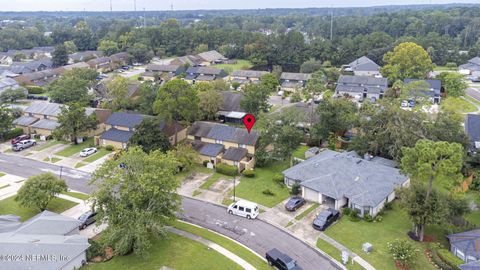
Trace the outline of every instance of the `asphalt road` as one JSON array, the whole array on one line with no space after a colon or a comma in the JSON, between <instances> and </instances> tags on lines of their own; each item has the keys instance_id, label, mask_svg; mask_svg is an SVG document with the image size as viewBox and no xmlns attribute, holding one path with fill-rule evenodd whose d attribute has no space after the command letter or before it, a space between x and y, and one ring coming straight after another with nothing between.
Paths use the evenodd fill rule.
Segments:
<instances>
[{"instance_id":1,"label":"asphalt road","mask_svg":"<svg viewBox=\"0 0 480 270\"><path fill-rule=\"evenodd\" d=\"M304 270L320 270L339 269L327 259L318 252L291 235L269 224L259 220L248 220L244 218L227 214L226 208L209 203L188 198L183 198L182 205L183 214L180 215L182 219L227 236L247 246L262 256L270 249L275 248L295 259Z\"/></svg>"},{"instance_id":2,"label":"asphalt road","mask_svg":"<svg viewBox=\"0 0 480 270\"><path fill-rule=\"evenodd\" d=\"M86 193L91 193L95 187L88 185L91 175L88 173L81 171L46 163L25 158L11 155L0 154L0 171L6 173L15 175L27 178L31 176L47 172L51 172L58 176L61 174L61 178L65 180L70 189Z\"/></svg>"},{"instance_id":3,"label":"asphalt road","mask_svg":"<svg viewBox=\"0 0 480 270\"><path fill-rule=\"evenodd\" d=\"M471 88L467 88L466 91L467 95L479 101L480 101L480 90L478 88L474 88L470 87Z\"/></svg>"}]
</instances>

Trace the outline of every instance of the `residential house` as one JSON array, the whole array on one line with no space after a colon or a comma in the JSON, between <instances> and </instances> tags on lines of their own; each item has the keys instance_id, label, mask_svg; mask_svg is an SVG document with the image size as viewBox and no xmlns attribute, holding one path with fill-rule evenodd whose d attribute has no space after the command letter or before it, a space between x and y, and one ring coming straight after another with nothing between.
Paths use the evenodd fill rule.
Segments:
<instances>
[{"instance_id":1,"label":"residential house","mask_svg":"<svg viewBox=\"0 0 480 270\"><path fill-rule=\"evenodd\" d=\"M0 52L0 65L4 65L9 66L13 64L13 56L5 52Z\"/></svg>"},{"instance_id":2,"label":"residential house","mask_svg":"<svg viewBox=\"0 0 480 270\"><path fill-rule=\"evenodd\" d=\"M260 82L260 78L264 75L270 73L266 71L245 70L234 70L230 75L230 82L233 83L239 83L243 85L251 83L256 83Z\"/></svg>"},{"instance_id":3,"label":"residential house","mask_svg":"<svg viewBox=\"0 0 480 270\"><path fill-rule=\"evenodd\" d=\"M296 92L296 91L305 87L308 81L311 77L311 75L310 74L302 73L295 73L283 72L280 77L280 82L281 88L283 91Z\"/></svg>"},{"instance_id":4,"label":"residential house","mask_svg":"<svg viewBox=\"0 0 480 270\"><path fill-rule=\"evenodd\" d=\"M15 80L11 78L5 77L0 77L0 94L6 90L9 89L16 89L20 88L20 87L19 83Z\"/></svg>"},{"instance_id":5,"label":"residential house","mask_svg":"<svg viewBox=\"0 0 480 270\"><path fill-rule=\"evenodd\" d=\"M51 59L52 57L53 52L55 51L55 47L48 46L46 47L35 47L31 49L15 50L8 50L5 54L9 55L12 59L17 55L22 55L25 59L36 60L47 59L45 58Z\"/></svg>"},{"instance_id":6,"label":"residential house","mask_svg":"<svg viewBox=\"0 0 480 270\"><path fill-rule=\"evenodd\" d=\"M145 80L155 81L155 76L157 75L163 80L167 81L179 75L184 72L185 72L186 68L184 66L178 65L163 65L151 64L146 67L145 72L141 75L144 79Z\"/></svg>"},{"instance_id":7,"label":"residential house","mask_svg":"<svg viewBox=\"0 0 480 270\"><path fill-rule=\"evenodd\" d=\"M412 90L411 96L412 95L420 95L429 99L432 103L437 104L439 104L441 100L441 81L439 80L429 80L409 79L405 79L403 84L407 84L421 81L425 81L427 88L425 89ZM418 93L412 93L414 92L420 92Z\"/></svg>"},{"instance_id":8,"label":"residential house","mask_svg":"<svg viewBox=\"0 0 480 270\"><path fill-rule=\"evenodd\" d=\"M302 197L309 201L324 204L337 210L343 207L348 207L358 211L361 216L368 214L372 216L376 216L386 203L392 202L395 198L395 189L409 185L409 178L403 175L397 169L372 160L366 160L361 158L354 152L338 152L330 150L323 150L319 154L308 159L284 171L283 172L285 184L291 187L294 183L301 185Z\"/></svg>"},{"instance_id":9,"label":"residential house","mask_svg":"<svg viewBox=\"0 0 480 270\"><path fill-rule=\"evenodd\" d=\"M94 103L95 101L95 107L101 107L102 104L107 103L107 104L111 102L113 98L109 95L109 91L105 82L101 82L94 86L93 88L93 92L95 96ZM139 98L140 94L140 88L141 82L137 81L130 81L132 82L128 82L126 98L133 101Z\"/></svg>"},{"instance_id":10,"label":"residential house","mask_svg":"<svg viewBox=\"0 0 480 270\"><path fill-rule=\"evenodd\" d=\"M217 79L222 79L227 76L227 73L222 69L213 68L209 67L191 67L186 70L187 75L184 79L189 82L194 83L198 81L202 81L209 82L213 81Z\"/></svg>"},{"instance_id":11,"label":"residential house","mask_svg":"<svg viewBox=\"0 0 480 270\"><path fill-rule=\"evenodd\" d=\"M215 50L210 50L212 51L203 52L198 54L197 57L201 58L203 60L200 65L204 66L208 66L212 64L219 64L223 62L224 61L228 60L228 59L217 51Z\"/></svg>"},{"instance_id":12,"label":"residential house","mask_svg":"<svg viewBox=\"0 0 480 270\"><path fill-rule=\"evenodd\" d=\"M15 77L15 79L19 84L24 85L31 85L40 86L42 87L47 85L59 78L62 71L64 71L60 68L56 68L58 69L51 69L23 74L19 76Z\"/></svg>"},{"instance_id":13,"label":"residential house","mask_svg":"<svg viewBox=\"0 0 480 270\"><path fill-rule=\"evenodd\" d=\"M335 93L336 96L347 96L352 97L359 101L362 101L367 98L374 101L383 98L384 95L388 87L388 80L385 78L379 78L368 76L361 76L341 75L337 83Z\"/></svg>"},{"instance_id":14,"label":"residential house","mask_svg":"<svg viewBox=\"0 0 480 270\"><path fill-rule=\"evenodd\" d=\"M470 58L467 63L459 66L459 72L465 75L470 75L480 77L480 57L475 57L471 59Z\"/></svg>"},{"instance_id":15,"label":"residential house","mask_svg":"<svg viewBox=\"0 0 480 270\"><path fill-rule=\"evenodd\" d=\"M93 59L103 57L104 55L105 54L101 51L84 51L82 52L78 52L71 54L69 54L69 63L86 62Z\"/></svg>"},{"instance_id":16,"label":"residential house","mask_svg":"<svg viewBox=\"0 0 480 270\"><path fill-rule=\"evenodd\" d=\"M448 234L447 238L450 244L450 251L456 256L462 260L467 264L463 264L464 268L460 267L460 269L469 269L468 266L474 265L478 265L480 258L480 229L476 229L468 231L449 235ZM469 268L472 269L479 269L477 268Z\"/></svg>"},{"instance_id":17,"label":"residential house","mask_svg":"<svg viewBox=\"0 0 480 270\"><path fill-rule=\"evenodd\" d=\"M0 216L0 254L11 256L14 258L24 258L17 260L2 260L2 269L56 269L69 270L78 269L85 265L87 260L86 256L86 252L89 247L88 237L78 234L81 222L75 219L67 217L49 211L45 211L22 223L19 216L7 215Z\"/></svg>"},{"instance_id":18,"label":"residential house","mask_svg":"<svg viewBox=\"0 0 480 270\"><path fill-rule=\"evenodd\" d=\"M243 118L246 114L244 109L241 106L241 102L244 98L244 94L240 92L234 92L222 91L221 93L223 97L223 101L217 114L219 116L219 120L223 122L242 123Z\"/></svg>"},{"instance_id":19,"label":"residential house","mask_svg":"<svg viewBox=\"0 0 480 270\"><path fill-rule=\"evenodd\" d=\"M99 57L101 58L96 58L88 61L87 63L91 68L96 70L97 72L102 73L109 72L113 70L112 58L108 57Z\"/></svg>"},{"instance_id":20,"label":"residential house","mask_svg":"<svg viewBox=\"0 0 480 270\"><path fill-rule=\"evenodd\" d=\"M89 69L91 68L90 65L85 62L77 62L75 63L66 65L61 67L64 71L69 71L78 68L85 68Z\"/></svg>"},{"instance_id":21,"label":"residential house","mask_svg":"<svg viewBox=\"0 0 480 270\"><path fill-rule=\"evenodd\" d=\"M465 132L468 136L470 138L472 151L476 152L480 151L480 115L474 114L467 114L466 118L465 119Z\"/></svg>"},{"instance_id":22,"label":"residential house","mask_svg":"<svg viewBox=\"0 0 480 270\"><path fill-rule=\"evenodd\" d=\"M24 74L36 72L45 70L50 69L53 67L53 63L51 60L47 59L43 59L41 60L32 61L26 62L15 62L10 66L9 71L16 74Z\"/></svg>"},{"instance_id":23,"label":"residential house","mask_svg":"<svg viewBox=\"0 0 480 270\"><path fill-rule=\"evenodd\" d=\"M22 116L13 122L16 128L22 128L26 134L33 134L47 137L52 135L53 130L59 126L58 117L61 112L61 107L66 105L56 103L42 102L34 102L25 109ZM87 136L92 136L98 134L103 130L103 126L107 118L111 115L111 111L103 109L86 108L86 114L89 115L95 114L98 124L97 129L84 135Z\"/></svg>"},{"instance_id":24,"label":"residential house","mask_svg":"<svg viewBox=\"0 0 480 270\"><path fill-rule=\"evenodd\" d=\"M125 52L121 52L111 55L110 57L112 61L112 64L114 64L114 69L124 66L126 66L130 64L132 60L132 56L129 53Z\"/></svg>"},{"instance_id":25,"label":"residential house","mask_svg":"<svg viewBox=\"0 0 480 270\"><path fill-rule=\"evenodd\" d=\"M192 67L201 66L204 61L203 59L197 56L193 55L188 55L180 57L179 57L175 59L170 62L171 65L178 65L185 66L187 65Z\"/></svg>"},{"instance_id":26,"label":"residential house","mask_svg":"<svg viewBox=\"0 0 480 270\"><path fill-rule=\"evenodd\" d=\"M137 126L147 117L152 117L140 114L121 112L115 112L107 119L105 127L105 132L95 138L96 145L106 146L111 145L118 149L126 149L130 138L134 135ZM175 129L177 133L177 143L185 139L187 134L187 129L180 124L175 122L169 126L165 121L160 122L160 127L163 133L168 137L171 144L175 144Z\"/></svg>"},{"instance_id":27,"label":"residential house","mask_svg":"<svg viewBox=\"0 0 480 270\"><path fill-rule=\"evenodd\" d=\"M253 130L249 133L245 128L238 128L222 124L200 121L196 121L190 128L188 132L188 139L192 144L194 148L198 153L202 162L207 161L214 165L223 163L237 167L240 172L246 169L253 169L255 164L254 157L259 136L258 132Z\"/></svg>"},{"instance_id":28,"label":"residential house","mask_svg":"<svg viewBox=\"0 0 480 270\"><path fill-rule=\"evenodd\" d=\"M347 71L351 71L357 76L381 76L380 71L380 66L366 56L362 56L349 64L345 69Z\"/></svg>"}]
</instances>

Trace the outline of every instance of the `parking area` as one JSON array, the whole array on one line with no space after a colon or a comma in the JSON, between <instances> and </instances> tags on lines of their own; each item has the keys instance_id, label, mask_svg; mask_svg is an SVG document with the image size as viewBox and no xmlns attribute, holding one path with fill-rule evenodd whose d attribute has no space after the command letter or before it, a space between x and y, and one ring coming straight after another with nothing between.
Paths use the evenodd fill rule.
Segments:
<instances>
[{"instance_id":1,"label":"parking area","mask_svg":"<svg viewBox=\"0 0 480 270\"><path fill-rule=\"evenodd\" d=\"M310 202L308 202L295 211L291 212L285 209L285 205L289 198L262 213L262 217L272 223L274 223L282 227L287 227L296 221L295 217L301 215L305 211L310 208L313 204Z\"/></svg>"}]
</instances>

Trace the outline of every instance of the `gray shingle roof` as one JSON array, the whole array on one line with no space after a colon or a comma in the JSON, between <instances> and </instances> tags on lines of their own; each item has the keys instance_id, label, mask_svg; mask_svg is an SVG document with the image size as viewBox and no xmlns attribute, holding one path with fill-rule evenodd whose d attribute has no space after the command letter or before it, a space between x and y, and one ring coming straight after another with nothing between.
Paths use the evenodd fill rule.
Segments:
<instances>
[{"instance_id":1,"label":"gray shingle roof","mask_svg":"<svg viewBox=\"0 0 480 270\"><path fill-rule=\"evenodd\" d=\"M287 178L299 181L301 185L336 199L346 197L352 202L361 206L368 206L375 207L387 197L397 187L409 179L400 173L398 169L393 168L352 156L347 153L341 153L329 150L324 150L317 155L282 172Z\"/></svg>"},{"instance_id":2,"label":"gray shingle roof","mask_svg":"<svg viewBox=\"0 0 480 270\"><path fill-rule=\"evenodd\" d=\"M373 61L367 57L366 56L362 56L349 64L353 71L379 71L380 67L379 65L378 65Z\"/></svg>"},{"instance_id":3,"label":"gray shingle roof","mask_svg":"<svg viewBox=\"0 0 480 270\"><path fill-rule=\"evenodd\" d=\"M337 83L336 91L346 92L363 93L366 89L368 93L381 93L385 91L388 87L388 80L385 78L379 78L368 76L361 76L341 75Z\"/></svg>"},{"instance_id":4,"label":"gray shingle roof","mask_svg":"<svg viewBox=\"0 0 480 270\"><path fill-rule=\"evenodd\" d=\"M195 74L200 75L198 74L211 75L222 75L220 74L224 71L221 69L214 68L210 67L191 67L187 69L186 73L191 74Z\"/></svg>"},{"instance_id":5,"label":"gray shingle roof","mask_svg":"<svg viewBox=\"0 0 480 270\"><path fill-rule=\"evenodd\" d=\"M151 64L146 67L146 71L155 72L175 72L182 66L178 65L163 65Z\"/></svg>"},{"instance_id":6,"label":"gray shingle roof","mask_svg":"<svg viewBox=\"0 0 480 270\"><path fill-rule=\"evenodd\" d=\"M295 73L283 72L280 77L281 80L285 80L306 81L310 79L311 77L311 75L310 74L302 73Z\"/></svg>"},{"instance_id":7,"label":"gray shingle roof","mask_svg":"<svg viewBox=\"0 0 480 270\"><path fill-rule=\"evenodd\" d=\"M208 143L204 145L198 150L199 154L212 157L215 157L224 150L224 146L221 144L214 144Z\"/></svg>"},{"instance_id":8,"label":"gray shingle roof","mask_svg":"<svg viewBox=\"0 0 480 270\"><path fill-rule=\"evenodd\" d=\"M459 268L461 270L479 270L480 268L480 261L473 261L468 263L460 265Z\"/></svg>"},{"instance_id":9,"label":"gray shingle roof","mask_svg":"<svg viewBox=\"0 0 480 270\"><path fill-rule=\"evenodd\" d=\"M196 77L195 80L200 81L211 81L215 80L215 76L213 75L200 75Z\"/></svg>"},{"instance_id":10,"label":"gray shingle roof","mask_svg":"<svg viewBox=\"0 0 480 270\"><path fill-rule=\"evenodd\" d=\"M237 128L226 125L208 122L197 121L190 128L188 133L190 136L210 138L210 139L231 142L239 144L255 145L258 139L258 133L253 130L249 134L246 129L242 128Z\"/></svg>"},{"instance_id":11,"label":"gray shingle roof","mask_svg":"<svg viewBox=\"0 0 480 270\"><path fill-rule=\"evenodd\" d=\"M231 147L227 149L227 150L222 157L222 159L234 161L238 161L237 162L241 160L246 156L248 152L246 149L242 148Z\"/></svg>"},{"instance_id":12,"label":"gray shingle roof","mask_svg":"<svg viewBox=\"0 0 480 270\"><path fill-rule=\"evenodd\" d=\"M40 119L39 121L32 124L31 127L34 128L49 130L53 130L57 128L60 124L57 121L48 119Z\"/></svg>"},{"instance_id":13,"label":"gray shingle roof","mask_svg":"<svg viewBox=\"0 0 480 270\"><path fill-rule=\"evenodd\" d=\"M15 229L15 234L40 234L45 235L52 234L52 231L59 235L66 235L68 234L80 226L81 222L75 219L61 215L48 211L43 211L22 224L16 231Z\"/></svg>"},{"instance_id":14,"label":"gray shingle roof","mask_svg":"<svg viewBox=\"0 0 480 270\"><path fill-rule=\"evenodd\" d=\"M222 91L221 93L223 97L223 102L221 106L220 107L220 111L226 111L230 112L233 111L240 112L244 112L244 108L243 110L240 105L244 97L243 93L235 92Z\"/></svg>"},{"instance_id":15,"label":"gray shingle roof","mask_svg":"<svg viewBox=\"0 0 480 270\"><path fill-rule=\"evenodd\" d=\"M413 82L425 81L428 85L429 86L429 90L425 91L422 91L425 95L433 97L437 97L440 96L441 90L441 81L439 80L428 80L410 79L405 79L404 82L406 84Z\"/></svg>"},{"instance_id":16,"label":"gray shingle roof","mask_svg":"<svg viewBox=\"0 0 480 270\"><path fill-rule=\"evenodd\" d=\"M128 142L130 138L134 135L134 132L132 131L126 131L120 130L113 128L112 128L104 132L100 137L100 139L103 139L117 142L126 143Z\"/></svg>"},{"instance_id":17,"label":"gray shingle roof","mask_svg":"<svg viewBox=\"0 0 480 270\"><path fill-rule=\"evenodd\" d=\"M466 133L469 137L473 147L475 142L480 142L480 115L473 114L469 114L466 116L465 125L465 131Z\"/></svg>"},{"instance_id":18,"label":"gray shingle roof","mask_svg":"<svg viewBox=\"0 0 480 270\"><path fill-rule=\"evenodd\" d=\"M225 56L224 56L217 51L215 50L210 50L212 51L202 52L204 53L200 53L196 56L202 57L201 58L208 62L212 62L220 60L226 59Z\"/></svg>"},{"instance_id":19,"label":"gray shingle roof","mask_svg":"<svg viewBox=\"0 0 480 270\"><path fill-rule=\"evenodd\" d=\"M480 229L475 229L473 230L467 231L455 234L448 235L447 238L449 239L450 245L454 246L461 251L467 256L472 256L480 260L480 249L477 248L480 246Z\"/></svg>"},{"instance_id":20,"label":"gray shingle roof","mask_svg":"<svg viewBox=\"0 0 480 270\"><path fill-rule=\"evenodd\" d=\"M51 116L58 116L61 112L61 107L66 105L56 103L44 102L34 102L24 110L25 113L29 113L36 114ZM85 108L85 114L90 115L95 112L95 108Z\"/></svg>"},{"instance_id":21,"label":"gray shingle roof","mask_svg":"<svg viewBox=\"0 0 480 270\"><path fill-rule=\"evenodd\" d=\"M266 71L247 70L236 70L231 73L232 78L233 77L242 77L255 78L259 78L264 75L270 73Z\"/></svg>"},{"instance_id":22,"label":"gray shingle roof","mask_svg":"<svg viewBox=\"0 0 480 270\"><path fill-rule=\"evenodd\" d=\"M22 116L22 117L15 119L13 122L14 125L27 126L28 126L34 123L39 120L38 118L27 116Z\"/></svg>"},{"instance_id":23,"label":"gray shingle roof","mask_svg":"<svg viewBox=\"0 0 480 270\"><path fill-rule=\"evenodd\" d=\"M108 124L114 126L120 126L124 127L133 128L141 123L145 116L141 114L130 113L122 112L115 112L107 119L106 124Z\"/></svg>"}]
</instances>

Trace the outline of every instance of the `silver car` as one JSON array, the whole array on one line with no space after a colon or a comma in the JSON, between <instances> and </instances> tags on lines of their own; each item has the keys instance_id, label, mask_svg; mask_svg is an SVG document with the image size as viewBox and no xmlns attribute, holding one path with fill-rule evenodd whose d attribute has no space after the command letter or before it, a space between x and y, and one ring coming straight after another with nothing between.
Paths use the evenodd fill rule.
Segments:
<instances>
[{"instance_id":1,"label":"silver car","mask_svg":"<svg viewBox=\"0 0 480 270\"><path fill-rule=\"evenodd\" d=\"M87 148L83 149L80 153L80 157L86 157L91 155L97 152L97 148Z\"/></svg>"},{"instance_id":2,"label":"silver car","mask_svg":"<svg viewBox=\"0 0 480 270\"><path fill-rule=\"evenodd\" d=\"M36 141L34 140L23 140L13 145L12 148L13 151L21 151L25 149L36 145Z\"/></svg>"}]
</instances>

